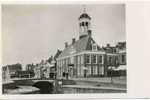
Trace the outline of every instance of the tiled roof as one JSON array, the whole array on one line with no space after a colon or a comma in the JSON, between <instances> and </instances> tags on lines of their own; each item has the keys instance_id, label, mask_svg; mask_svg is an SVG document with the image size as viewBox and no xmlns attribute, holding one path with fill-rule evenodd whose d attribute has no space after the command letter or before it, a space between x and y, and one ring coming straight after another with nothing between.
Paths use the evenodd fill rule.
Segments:
<instances>
[{"instance_id":1,"label":"tiled roof","mask_svg":"<svg viewBox=\"0 0 150 100\"><path fill-rule=\"evenodd\" d=\"M88 36L86 36L78 40L73 44L71 44L66 48L65 48L59 56L60 57L68 56L74 53L80 52L87 49L85 48L87 47L88 41L90 37Z\"/></svg>"}]
</instances>

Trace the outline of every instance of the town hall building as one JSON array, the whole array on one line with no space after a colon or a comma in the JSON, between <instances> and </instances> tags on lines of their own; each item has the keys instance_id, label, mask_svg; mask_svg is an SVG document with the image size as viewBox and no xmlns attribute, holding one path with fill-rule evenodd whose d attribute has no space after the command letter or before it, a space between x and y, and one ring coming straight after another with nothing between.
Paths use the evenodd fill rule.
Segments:
<instances>
[{"instance_id":1,"label":"town hall building","mask_svg":"<svg viewBox=\"0 0 150 100\"><path fill-rule=\"evenodd\" d=\"M100 76L104 76L106 73L105 69L106 67L105 60L106 56L105 51L101 48L100 48L96 42L92 37L91 22L91 17L84 11L80 16L78 19L79 21L79 38L77 41L74 37L72 40L72 43L68 45L67 41L65 44L65 48L59 56L58 55L57 62L57 78L61 78L65 77L74 78L87 77Z\"/></svg>"}]
</instances>

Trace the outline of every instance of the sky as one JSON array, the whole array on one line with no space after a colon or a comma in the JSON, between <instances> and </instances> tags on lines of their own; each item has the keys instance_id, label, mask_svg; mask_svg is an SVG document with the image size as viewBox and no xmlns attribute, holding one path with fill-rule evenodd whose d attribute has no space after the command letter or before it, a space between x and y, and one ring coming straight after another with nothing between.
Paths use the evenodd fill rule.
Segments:
<instances>
[{"instance_id":1,"label":"sky","mask_svg":"<svg viewBox=\"0 0 150 100\"><path fill-rule=\"evenodd\" d=\"M2 5L2 65L20 63L24 65L32 63L37 63L44 59L48 58L56 53L57 49L63 50L65 45L63 44L66 42L71 43L72 38L76 38L77 41L79 37L79 28L78 17L82 14L84 7L83 5L46 5L24 5ZM125 5L121 4L104 4L90 5L89 3L86 7L86 12L92 17L91 22L92 36L99 46L105 46L109 42L112 46L118 42L126 40L125 21Z\"/></svg>"}]
</instances>

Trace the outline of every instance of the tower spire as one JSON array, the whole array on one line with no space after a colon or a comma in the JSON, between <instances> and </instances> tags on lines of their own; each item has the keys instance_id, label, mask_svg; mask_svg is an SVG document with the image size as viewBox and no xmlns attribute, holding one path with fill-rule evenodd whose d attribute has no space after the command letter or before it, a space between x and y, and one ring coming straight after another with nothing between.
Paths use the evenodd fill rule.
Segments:
<instances>
[{"instance_id":1,"label":"tower spire","mask_svg":"<svg viewBox=\"0 0 150 100\"><path fill-rule=\"evenodd\" d=\"M86 13L86 5L83 5L83 13Z\"/></svg>"}]
</instances>

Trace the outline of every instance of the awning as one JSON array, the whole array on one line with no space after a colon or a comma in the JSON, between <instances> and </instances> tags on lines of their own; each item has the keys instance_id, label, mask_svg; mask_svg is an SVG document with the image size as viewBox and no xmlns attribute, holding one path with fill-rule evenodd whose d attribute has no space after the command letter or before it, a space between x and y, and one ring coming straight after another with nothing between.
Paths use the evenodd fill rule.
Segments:
<instances>
[{"instance_id":1,"label":"awning","mask_svg":"<svg viewBox=\"0 0 150 100\"><path fill-rule=\"evenodd\" d=\"M111 66L109 66L108 69L117 71L120 70L126 70L126 65L120 65L120 66L116 68L117 67Z\"/></svg>"},{"instance_id":2,"label":"awning","mask_svg":"<svg viewBox=\"0 0 150 100\"><path fill-rule=\"evenodd\" d=\"M126 67L128 66L124 65L120 65L116 70L126 70Z\"/></svg>"},{"instance_id":3,"label":"awning","mask_svg":"<svg viewBox=\"0 0 150 100\"><path fill-rule=\"evenodd\" d=\"M113 66L109 66L108 69L113 70L117 69Z\"/></svg>"}]
</instances>

